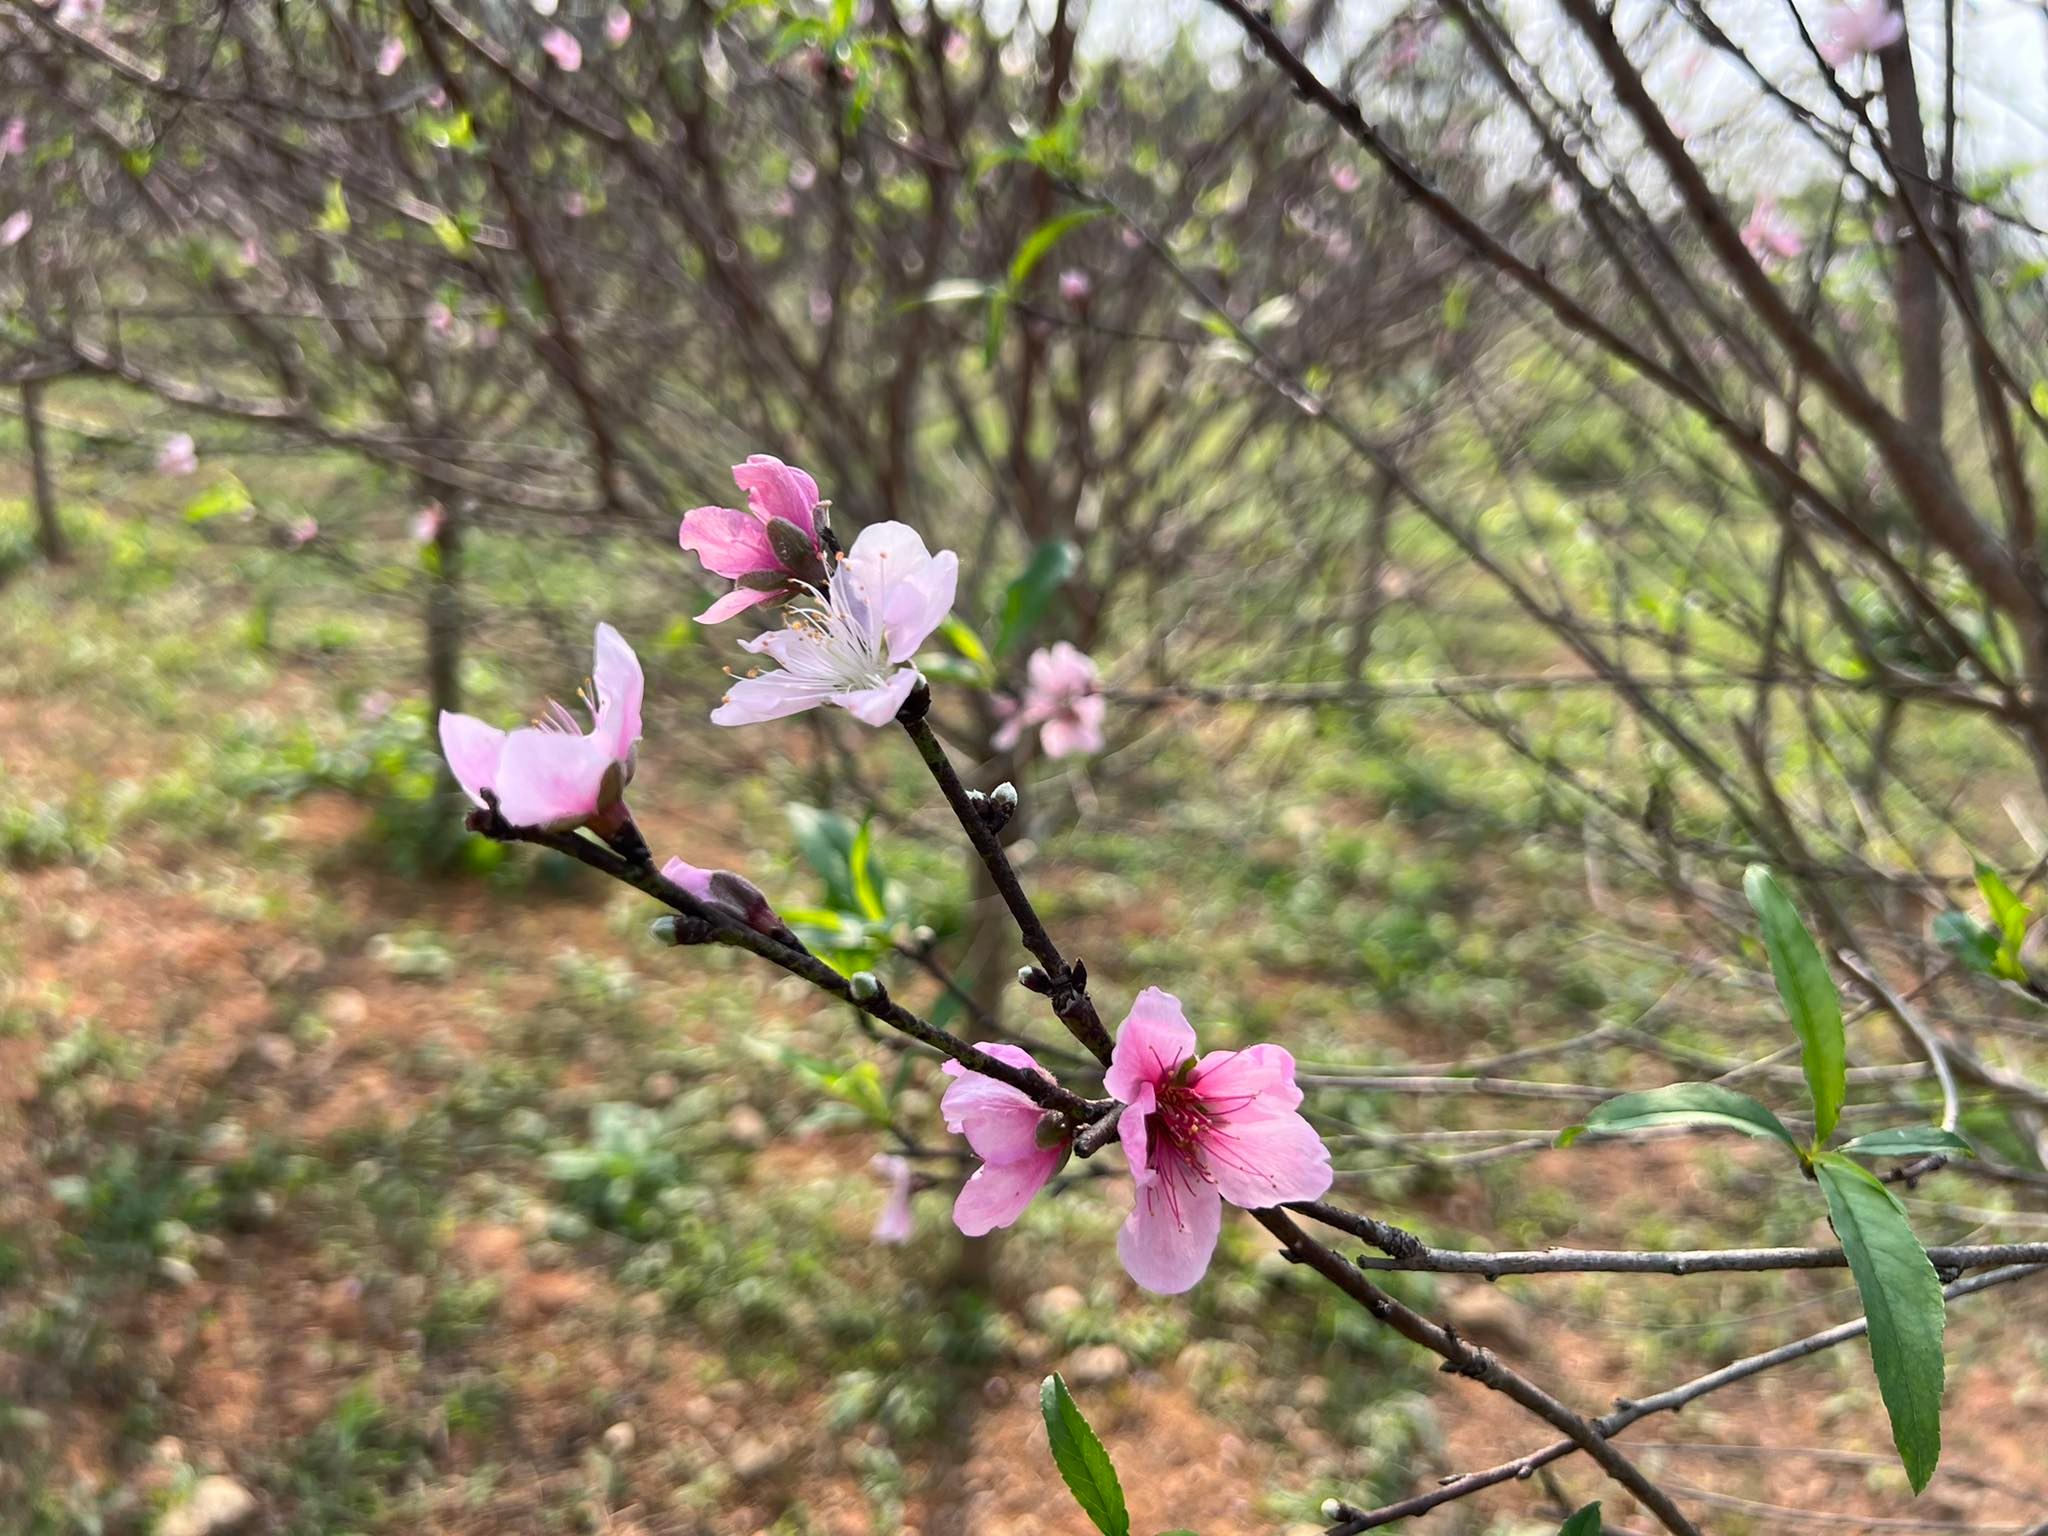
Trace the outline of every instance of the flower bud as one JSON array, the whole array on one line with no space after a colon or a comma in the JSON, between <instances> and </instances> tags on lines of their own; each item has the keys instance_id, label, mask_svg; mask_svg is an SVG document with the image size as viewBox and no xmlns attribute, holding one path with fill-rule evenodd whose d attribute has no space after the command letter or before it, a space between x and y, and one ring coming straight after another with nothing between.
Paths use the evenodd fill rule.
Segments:
<instances>
[{"instance_id":1,"label":"flower bud","mask_svg":"<svg viewBox=\"0 0 2048 1536\"><path fill-rule=\"evenodd\" d=\"M873 973L868 971L858 971L849 976L849 988L852 998L858 1002L870 1002L881 995L883 988Z\"/></svg>"},{"instance_id":2,"label":"flower bud","mask_svg":"<svg viewBox=\"0 0 2048 1536\"><path fill-rule=\"evenodd\" d=\"M1051 990L1050 980L1041 969L1033 965L1019 967L1017 978L1019 985L1030 991L1044 995L1049 994Z\"/></svg>"},{"instance_id":3,"label":"flower bud","mask_svg":"<svg viewBox=\"0 0 2048 1536\"><path fill-rule=\"evenodd\" d=\"M649 933L656 942L667 945L677 945L680 941L678 934L678 919L674 914L659 916L649 923Z\"/></svg>"},{"instance_id":4,"label":"flower bud","mask_svg":"<svg viewBox=\"0 0 2048 1536\"><path fill-rule=\"evenodd\" d=\"M1321 1518L1327 1523L1336 1525L1344 1516L1344 1506L1335 1498L1324 1499L1320 1507Z\"/></svg>"},{"instance_id":5,"label":"flower bud","mask_svg":"<svg viewBox=\"0 0 2048 1536\"><path fill-rule=\"evenodd\" d=\"M1050 1149L1071 1142L1072 1130L1066 1117L1058 1111L1048 1110L1040 1118L1034 1132L1035 1145L1043 1149Z\"/></svg>"}]
</instances>

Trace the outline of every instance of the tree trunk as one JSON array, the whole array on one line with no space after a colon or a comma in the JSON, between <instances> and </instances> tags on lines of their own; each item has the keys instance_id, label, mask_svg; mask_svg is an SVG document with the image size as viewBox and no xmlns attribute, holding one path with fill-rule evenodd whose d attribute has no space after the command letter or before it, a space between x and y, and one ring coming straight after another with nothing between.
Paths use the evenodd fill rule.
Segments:
<instances>
[{"instance_id":1,"label":"tree trunk","mask_svg":"<svg viewBox=\"0 0 2048 1536\"><path fill-rule=\"evenodd\" d=\"M1933 250L1939 232L1912 55L1904 38L1880 52L1891 159L1897 167L1900 199L1909 204L1918 226L1901 230L1894 275L1901 360L1901 411L1910 428L1931 450L1940 450L1944 419L1941 295Z\"/></svg>"},{"instance_id":2,"label":"tree trunk","mask_svg":"<svg viewBox=\"0 0 2048 1536\"><path fill-rule=\"evenodd\" d=\"M41 380L23 380L20 389L21 407L29 456L31 461L37 544L44 558L52 564L61 564L69 559L69 551L58 514L54 479L41 414Z\"/></svg>"},{"instance_id":3,"label":"tree trunk","mask_svg":"<svg viewBox=\"0 0 2048 1536\"><path fill-rule=\"evenodd\" d=\"M434 557L426 616L427 681L430 704L428 729L438 751L438 721L442 711L460 711L462 701L459 676L463 631L460 585L461 567L462 505L458 503L445 508L431 545Z\"/></svg>"}]
</instances>

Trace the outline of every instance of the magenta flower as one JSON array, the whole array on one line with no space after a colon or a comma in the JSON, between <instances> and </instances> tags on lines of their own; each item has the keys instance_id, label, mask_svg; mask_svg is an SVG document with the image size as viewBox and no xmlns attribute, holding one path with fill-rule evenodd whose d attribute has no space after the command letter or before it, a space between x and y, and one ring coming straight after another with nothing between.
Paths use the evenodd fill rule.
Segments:
<instances>
[{"instance_id":1,"label":"magenta flower","mask_svg":"<svg viewBox=\"0 0 2048 1536\"><path fill-rule=\"evenodd\" d=\"M888 724L922 678L909 659L950 612L957 584L957 556L950 550L931 555L916 531L898 522L883 522L863 530L823 593L812 592L823 606L791 609L792 627L740 642L743 649L771 657L780 670L738 679L710 718L713 724L733 726L781 718L827 703L846 709L866 725Z\"/></svg>"},{"instance_id":2,"label":"magenta flower","mask_svg":"<svg viewBox=\"0 0 2048 1536\"><path fill-rule=\"evenodd\" d=\"M622 46L630 37L633 23L631 14L621 5L613 5L605 17L604 32L608 43L614 47Z\"/></svg>"},{"instance_id":3,"label":"magenta flower","mask_svg":"<svg viewBox=\"0 0 2048 1536\"><path fill-rule=\"evenodd\" d=\"M1159 1294L1183 1293L1206 1273L1219 1234L1222 1201L1252 1210L1322 1197L1332 1180L1328 1151L1298 1108L1302 1101L1290 1053L1271 1043L1195 1057L1196 1036L1175 996L1151 987L1140 994L1119 1030L1104 1085L1125 1107L1117 1128L1136 1184L1134 1209L1119 1233L1119 1255L1135 1282Z\"/></svg>"},{"instance_id":4,"label":"magenta flower","mask_svg":"<svg viewBox=\"0 0 2048 1536\"><path fill-rule=\"evenodd\" d=\"M197 471L198 462L194 440L188 433L178 433L165 438L156 462L158 473L174 476L188 476Z\"/></svg>"},{"instance_id":5,"label":"magenta flower","mask_svg":"<svg viewBox=\"0 0 2048 1536\"><path fill-rule=\"evenodd\" d=\"M582 49L577 39L565 29L558 26L547 29L541 40L541 46L560 70L572 73L580 69L582 61Z\"/></svg>"},{"instance_id":6,"label":"magenta flower","mask_svg":"<svg viewBox=\"0 0 2048 1536\"><path fill-rule=\"evenodd\" d=\"M633 775L635 746L641 736L642 669L633 651L613 627L601 622L594 633L593 688L584 696L594 717L592 730L585 734L568 711L552 700L538 723L507 733L470 716L442 711L438 729L445 757L462 789L481 807L487 790L495 795L506 823L559 831L611 820L623 806L623 791Z\"/></svg>"},{"instance_id":7,"label":"magenta flower","mask_svg":"<svg viewBox=\"0 0 2048 1536\"><path fill-rule=\"evenodd\" d=\"M964 1235L978 1236L1013 1223L1069 1155L1071 1139L1063 1121L1041 1108L1019 1089L971 1071L949 1059L942 1070L955 1079L940 1102L948 1131L964 1136L982 1163L959 1191L953 1214L956 1225ZM1025 1049L1002 1042L988 1042L978 1047L997 1060L1053 1080Z\"/></svg>"},{"instance_id":8,"label":"magenta flower","mask_svg":"<svg viewBox=\"0 0 2048 1536\"><path fill-rule=\"evenodd\" d=\"M1838 69L1860 57L1875 53L1899 41L1905 34L1905 17L1885 0L1859 0L1859 2L1836 6L1828 15L1818 50L1825 61Z\"/></svg>"},{"instance_id":9,"label":"magenta flower","mask_svg":"<svg viewBox=\"0 0 2048 1536\"><path fill-rule=\"evenodd\" d=\"M383 40L376 58L375 68L379 76L388 77L396 73L407 57L407 50L404 39L393 33Z\"/></svg>"},{"instance_id":10,"label":"magenta flower","mask_svg":"<svg viewBox=\"0 0 2048 1536\"><path fill-rule=\"evenodd\" d=\"M1798 229L1780 210L1773 198L1760 197L1741 231L1741 241L1754 259L1764 264L1797 257L1804 249L1804 238Z\"/></svg>"},{"instance_id":11,"label":"magenta flower","mask_svg":"<svg viewBox=\"0 0 2048 1536\"><path fill-rule=\"evenodd\" d=\"M1105 704L1099 691L1098 670L1091 658L1066 641L1035 651L1027 662L1027 685L1021 704L1004 700L997 705L1009 713L992 740L995 748L1006 751L1014 747L1025 729L1035 726L1040 730L1040 744L1048 759L1099 751L1105 746L1102 728Z\"/></svg>"},{"instance_id":12,"label":"magenta flower","mask_svg":"<svg viewBox=\"0 0 2048 1536\"><path fill-rule=\"evenodd\" d=\"M1092 291L1092 280L1086 271L1079 269L1068 269L1061 273L1058 283L1059 292L1062 299L1072 304L1082 304L1089 298Z\"/></svg>"},{"instance_id":13,"label":"magenta flower","mask_svg":"<svg viewBox=\"0 0 2048 1536\"><path fill-rule=\"evenodd\" d=\"M18 243L27 235L33 224L33 213L27 209L19 209L0 223L0 249L7 249Z\"/></svg>"},{"instance_id":14,"label":"magenta flower","mask_svg":"<svg viewBox=\"0 0 2048 1536\"><path fill-rule=\"evenodd\" d=\"M910 1203L912 1187L912 1171L910 1163L900 1155L880 1154L872 1159L870 1166L888 1181L888 1194L872 1232L872 1240L879 1244L900 1245L908 1242L913 1235L914 1224Z\"/></svg>"},{"instance_id":15,"label":"magenta flower","mask_svg":"<svg viewBox=\"0 0 2048 1536\"><path fill-rule=\"evenodd\" d=\"M758 932L786 943L795 943L795 937L759 889L740 875L727 870L709 870L692 865L678 857L671 857L662 868L661 874L703 903L731 915Z\"/></svg>"},{"instance_id":16,"label":"magenta flower","mask_svg":"<svg viewBox=\"0 0 2048 1536\"><path fill-rule=\"evenodd\" d=\"M821 502L812 476L770 455L754 454L731 471L737 484L747 494L748 512L717 506L698 507L685 514L678 539L683 549L697 554L705 569L739 584L696 617L699 623L717 623L759 604L795 596L801 587L821 588L825 583L825 565L814 513Z\"/></svg>"}]
</instances>

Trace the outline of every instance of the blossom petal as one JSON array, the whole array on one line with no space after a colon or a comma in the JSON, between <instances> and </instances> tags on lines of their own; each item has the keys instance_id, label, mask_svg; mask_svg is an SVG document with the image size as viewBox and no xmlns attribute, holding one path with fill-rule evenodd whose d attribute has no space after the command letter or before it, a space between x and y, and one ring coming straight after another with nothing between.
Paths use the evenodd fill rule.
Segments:
<instances>
[{"instance_id":1,"label":"blossom petal","mask_svg":"<svg viewBox=\"0 0 2048 1536\"><path fill-rule=\"evenodd\" d=\"M795 524L808 537L816 539L814 510L820 499L817 483L808 473L788 465L774 456L757 454L732 469L734 480L748 495L750 506L763 524L770 518L780 517Z\"/></svg>"},{"instance_id":2,"label":"blossom petal","mask_svg":"<svg viewBox=\"0 0 2048 1536\"><path fill-rule=\"evenodd\" d=\"M695 623L716 624L758 605L775 600L785 594L777 591L762 591L741 587L736 587L720 597L695 618Z\"/></svg>"},{"instance_id":3,"label":"blossom petal","mask_svg":"<svg viewBox=\"0 0 2048 1536\"><path fill-rule=\"evenodd\" d=\"M831 683L802 679L785 672L772 672L736 681L710 716L711 723L722 726L735 726L763 722L796 714L826 702L834 693Z\"/></svg>"},{"instance_id":4,"label":"blossom petal","mask_svg":"<svg viewBox=\"0 0 2048 1536\"><path fill-rule=\"evenodd\" d=\"M1150 1161L1148 1117L1156 1110L1156 1096L1152 1084L1148 1082L1140 1084L1118 1121L1119 1139L1135 1183L1141 1188L1155 1180L1157 1174Z\"/></svg>"},{"instance_id":5,"label":"blossom petal","mask_svg":"<svg viewBox=\"0 0 2048 1536\"><path fill-rule=\"evenodd\" d=\"M444 756L458 783L476 805L484 806L483 790L494 789L506 736L505 732L471 716L443 710L439 716L438 729Z\"/></svg>"},{"instance_id":6,"label":"blossom petal","mask_svg":"<svg viewBox=\"0 0 2048 1536\"><path fill-rule=\"evenodd\" d=\"M834 693L829 701L846 709L858 719L871 726L884 726L893 720L922 676L914 667L900 667L885 683L872 688Z\"/></svg>"},{"instance_id":7,"label":"blossom petal","mask_svg":"<svg viewBox=\"0 0 2048 1536\"><path fill-rule=\"evenodd\" d=\"M1220 1232L1222 1199L1215 1186L1196 1176L1177 1160L1162 1165L1160 1177L1137 1189L1134 1207L1118 1235L1118 1253L1127 1271L1141 1287L1158 1294L1178 1294L1192 1288L1207 1271Z\"/></svg>"},{"instance_id":8,"label":"blossom petal","mask_svg":"<svg viewBox=\"0 0 2048 1536\"><path fill-rule=\"evenodd\" d=\"M596 735L613 761L624 762L642 735L642 705L644 693L644 674L635 652L612 625L600 622L595 629L593 679L598 697Z\"/></svg>"},{"instance_id":9,"label":"blossom petal","mask_svg":"<svg viewBox=\"0 0 2048 1536\"><path fill-rule=\"evenodd\" d=\"M690 864L678 857L670 857L662 867L660 874L700 901L708 902L711 898L711 871Z\"/></svg>"},{"instance_id":10,"label":"blossom petal","mask_svg":"<svg viewBox=\"0 0 2048 1536\"><path fill-rule=\"evenodd\" d=\"M598 811L605 777L615 761L597 738L531 727L513 731L505 739L495 786L504 818L514 826L561 827L580 824Z\"/></svg>"},{"instance_id":11,"label":"blossom petal","mask_svg":"<svg viewBox=\"0 0 2048 1536\"><path fill-rule=\"evenodd\" d=\"M1037 1127L1045 1111L1018 1089L948 1060L942 1069L956 1080L948 1086L940 1105L949 1132L965 1136L976 1155L993 1164L1022 1161L1046 1150L1037 1144ZM1005 1063L1050 1078L1025 1049L1000 1042L983 1043L979 1049Z\"/></svg>"},{"instance_id":12,"label":"blossom petal","mask_svg":"<svg viewBox=\"0 0 2048 1536\"><path fill-rule=\"evenodd\" d=\"M892 521L869 525L856 539L835 581L848 580L863 612L886 639L888 660L899 663L909 659L950 612L957 590L958 559L951 550L932 556L920 535L906 524Z\"/></svg>"},{"instance_id":13,"label":"blossom petal","mask_svg":"<svg viewBox=\"0 0 2048 1536\"><path fill-rule=\"evenodd\" d=\"M1285 1047L1263 1042L1241 1051L1220 1050L1207 1053L1201 1059L1189 1083L1215 1115L1226 1117L1241 1112L1278 1113L1296 1110L1304 1097L1295 1082L1295 1061Z\"/></svg>"},{"instance_id":14,"label":"blossom petal","mask_svg":"<svg viewBox=\"0 0 2048 1536\"><path fill-rule=\"evenodd\" d=\"M1296 1112L1231 1117L1203 1135L1203 1150L1207 1167L1223 1197L1242 1208L1258 1209L1294 1201L1320 1199L1328 1190L1333 1179L1328 1149L1308 1121Z\"/></svg>"},{"instance_id":15,"label":"blossom petal","mask_svg":"<svg viewBox=\"0 0 2048 1536\"><path fill-rule=\"evenodd\" d=\"M966 1236L981 1236L996 1228L1011 1226L1061 1164L1062 1150L1054 1147L1031 1159L1004 1164L983 1164L964 1184L954 1206L954 1223Z\"/></svg>"},{"instance_id":16,"label":"blossom petal","mask_svg":"<svg viewBox=\"0 0 2048 1536\"><path fill-rule=\"evenodd\" d=\"M912 1172L909 1162L899 1155L887 1154L873 1158L872 1166L888 1180L888 1194L872 1233L873 1242L887 1244L903 1244L913 1236L914 1224L910 1203Z\"/></svg>"},{"instance_id":17,"label":"blossom petal","mask_svg":"<svg viewBox=\"0 0 2048 1536\"><path fill-rule=\"evenodd\" d=\"M752 573L781 569L762 522L744 512L719 506L702 506L685 513L679 532L679 542L682 549L696 553L707 570L734 580Z\"/></svg>"},{"instance_id":18,"label":"blossom petal","mask_svg":"<svg viewBox=\"0 0 2048 1536\"><path fill-rule=\"evenodd\" d=\"M1153 986L1140 993L1119 1029L1104 1086L1111 1095L1129 1105L1141 1084L1158 1083L1171 1076L1181 1061L1195 1053L1196 1036L1175 996Z\"/></svg>"}]
</instances>

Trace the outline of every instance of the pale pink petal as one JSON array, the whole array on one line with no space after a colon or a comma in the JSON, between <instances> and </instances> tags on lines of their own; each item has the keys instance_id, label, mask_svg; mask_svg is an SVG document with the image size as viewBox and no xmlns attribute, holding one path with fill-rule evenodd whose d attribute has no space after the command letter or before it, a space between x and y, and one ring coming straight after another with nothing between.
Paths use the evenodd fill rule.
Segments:
<instances>
[{"instance_id":1,"label":"pale pink petal","mask_svg":"<svg viewBox=\"0 0 2048 1536\"><path fill-rule=\"evenodd\" d=\"M1119 1028L1105 1082L1107 1092L1129 1105L1141 1085L1159 1083L1170 1077L1183 1059L1195 1054L1196 1037L1177 998L1154 986L1141 992Z\"/></svg>"},{"instance_id":2,"label":"pale pink petal","mask_svg":"<svg viewBox=\"0 0 2048 1536\"><path fill-rule=\"evenodd\" d=\"M561 27L552 27L542 36L541 45L556 65L565 72L575 72L580 69L582 58L581 45L573 35Z\"/></svg>"},{"instance_id":3,"label":"pale pink petal","mask_svg":"<svg viewBox=\"0 0 2048 1536\"><path fill-rule=\"evenodd\" d=\"M1309 1122L1296 1112L1235 1116L1202 1135L1202 1154L1221 1194L1232 1203L1250 1210L1296 1201L1320 1199L1328 1190L1333 1178L1328 1150Z\"/></svg>"},{"instance_id":4,"label":"pale pink petal","mask_svg":"<svg viewBox=\"0 0 2048 1536\"><path fill-rule=\"evenodd\" d=\"M1127 1271L1141 1287L1158 1294L1180 1294L1201 1280L1212 1258L1221 1225L1221 1198L1215 1186L1196 1176L1177 1160L1162 1163L1160 1177L1138 1188L1132 1212L1118 1234L1118 1253Z\"/></svg>"},{"instance_id":5,"label":"pale pink petal","mask_svg":"<svg viewBox=\"0 0 2048 1536\"><path fill-rule=\"evenodd\" d=\"M905 1158L891 1154L876 1156L871 1165L888 1180L889 1187L883 1208L873 1229L872 1240L878 1243L895 1245L908 1242L915 1229L910 1203L911 1187L911 1166Z\"/></svg>"},{"instance_id":6,"label":"pale pink petal","mask_svg":"<svg viewBox=\"0 0 2048 1536\"><path fill-rule=\"evenodd\" d=\"M678 857L670 857L662 867L661 874L666 878L700 901L708 902L711 898L711 871L690 864Z\"/></svg>"},{"instance_id":7,"label":"pale pink petal","mask_svg":"<svg viewBox=\"0 0 2048 1536\"><path fill-rule=\"evenodd\" d=\"M401 67L407 55L406 45L402 38L394 34L386 37L380 47L376 60L375 70L380 76L389 77Z\"/></svg>"},{"instance_id":8,"label":"pale pink petal","mask_svg":"<svg viewBox=\"0 0 2048 1536\"><path fill-rule=\"evenodd\" d=\"M1150 1157L1148 1117L1156 1110L1156 1097L1152 1083L1139 1083L1134 1095L1127 1104L1118 1121L1119 1139L1135 1183L1142 1187L1152 1182L1156 1176Z\"/></svg>"},{"instance_id":9,"label":"pale pink petal","mask_svg":"<svg viewBox=\"0 0 2048 1536\"><path fill-rule=\"evenodd\" d=\"M599 623L595 629L593 679L597 696L595 736L614 761L625 762L641 737L644 675L636 654L616 629L608 623Z\"/></svg>"},{"instance_id":10,"label":"pale pink petal","mask_svg":"<svg viewBox=\"0 0 2048 1536\"><path fill-rule=\"evenodd\" d=\"M949 550L932 557L918 532L901 522L885 521L862 529L833 583L846 582L861 611L871 616L886 637L889 660L900 663L909 659L950 611L957 586L957 557Z\"/></svg>"},{"instance_id":11,"label":"pale pink petal","mask_svg":"<svg viewBox=\"0 0 2048 1536\"><path fill-rule=\"evenodd\" d=\"M1055 760L1100 749L1101 743L1099 732L1091 736L1070 713L1048 719L1041 728L1040 741L1042 749L1047 757Z\"/></svg>"},{"instance_id":12,"label":"pale pink petal","mask_svg":"<svg viewBox=\"0 0 2048 1536\"><path fill-rule=\"evenodd\" d=\"M816 538L814 510L820 499L816 482L810 475L770 455L755 454L733 469L734 480L747 494L755 515L765 523L770 518L780 517L794 524L809 537Z\"/></svg>"},{"instance_id":13,"label":"pale pink petal","mask_svg":"<svg viewBox=\"0 0 2048 1536\"><path fill-rule=\"evenodd\" d=\"M26 236L33 224L33 213L27 209L19 209L0 223L0 249L5 249L13 246Z\"/></svg>"},{"instance_id":14,"label":"pale pink petal","mask_svg":"<svg viewBox=\"0 0 2048 1536\"><path fill-rule=\"evenodd\" d=\"M997 696L993 701L993 706L1002 720L992 738L992 746L998 751L1008 751L1016 746L1026 723L1015 700Z\"/></svg>"},{"instance_id":15,"label":"pale pink petal","mask_svg":"<svg viewBox=\"0 0 2048 1536\"><path fill-rule=\"evenodd\" d=\"M596 738L531 727L513 731L505 739L495 785L504 819L515 826L559 828L581 824L599 810L606 774L615 767L613 757Z\"/></svg>"},{"instance_id":16,"label":"pale pink petal","mask_svg":"<svg viewBox=\"0 0 2048 1536\"><path fill-rule=\"evenodd\" d=\"M832 694L830 702L843 708L867 725L880 727L893 721L922 676L914 668L904 667L898 669L886 682L876 687Z\"/></svg>"},{"instance_id":17,"label":"pale pink petal","mask_svg":"<svg viewBox=\"0 0 2048 1536\"><path fill-rule=\"evenodd\" d=\"M758 605L775 600L785 594L775 591L759 591L741 587L736 587L717 599L695 618L697 623L716 624Z\"/></svg>"},{"instance_id":18,"label":"pale pink petal","mask_svg":"<svg viewBox=\"0 0 2048 1536\"><path fill-rule=\"evenodd\" d=\"M696 553L706 569L718 575L735 579L754 573L781 569L762 522L746 513L725 507L705 506L686 512L679 530L679 544L684 550Z\"/></svg>"},{"instance_id":19,"label":"pale pink petal","mask_svg":"<svg viewBox=\"0 0 2048 1536\"><path fill-rule=\"evenodd\" d=\"M736 681L710 716L711 723L722 726L736 726L778 719L815 707L833 696L833 685L797 679L788 673L778 671Z\"/></svg>"},{"instance_id":20,"label":"pale pink petal","mask_svg":"<svg viewBox=\"0 0 2048 1536\"><path fill-rule=\"evenodd\" d=\"M1240 1051L1221 1050L1209 1052L1201 1058L1189 1082L1214 1115L1226 1116L1256 1107L1262 1113L1277 1113L1296 1110L1304 1097L1295 1082L1295 1063L1289 1051L1275 1044L1262 1043Z\"/></svg>"},{"instance_id":21,"label":"pale pink petal","mask_svg":"<svg viewBox=\"0 0 2048 1536\"><path fill-rule=\"evenodd\" d=\"M1011 1225L1060 1166L1063 1154L1059 1148L1042 1151L1035 1158L1004 1164L984 1164L964 1183L953 1212L956 1225L966 1236L981 1236L994 1229Z\"/></svg>"},{"instance_id":22,"label":"pale pink petal","mask_svg":"<svg viewBox=\"0 0 2048 1536\"><path fill-rule=\"evenodd\" d=\"M631 15L622 5L615 5L608 11L605 21L605 35L609 44L614 47L622 46L630 36L633 24Z\"/></svg>"},{"instance_id":23,"label":"pale pink petal","mask_svg":"<svg viewBox=\"0 0 2048 1536\"><path fill-rule=\"evenodd\" d=\"M964 1135L977 1155L990 1162L1003 1163L1034 1157L1044 1150L1037 1143L1037 1129L1045 1112L1020 1090L949 1060L941 1069L956 1080L948 1086L939 1106L950 1133ZM1052 1079L1026 1050L1004 1042L985 1042L979 1049L1008 1065Z\"/></svg>"},{"instance_id":24,"label":"pale pink petal","mask_svg":"<svg viewBox=\"0 0 2048 1536\"><path fill-rule=\"evenodd\" d=\"M478 806L485 806L482 790L494 788L506 733L471 716L443 710L439 717L439 735L445 758L458 783Z\"/></svg>"}]
</instances>

